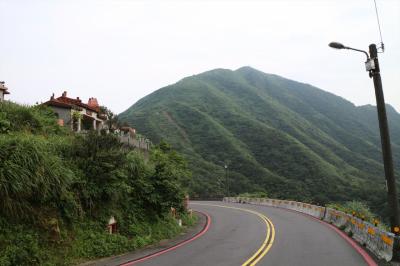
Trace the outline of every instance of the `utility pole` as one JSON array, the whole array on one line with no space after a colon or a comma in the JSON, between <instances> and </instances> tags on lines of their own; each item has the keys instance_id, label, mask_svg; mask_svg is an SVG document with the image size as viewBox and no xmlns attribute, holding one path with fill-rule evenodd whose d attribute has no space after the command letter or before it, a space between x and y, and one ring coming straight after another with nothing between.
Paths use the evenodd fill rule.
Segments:
<instances>
[{"instance_id":1,"label":"utility pole","mask_svg":"<svg viewBox=\"0 0 400 266\"><path fill-rule=\"evenodd\" d=\"M393 254L392 261L400 261L400 221L399 206L396 182L394 173L394 169L388 122L384 97L380 72L380 68L378 58L378 53L376 45L374 44L369 45L369 54L365 51L345 46L343 44L336 42L331 42L329 46L336 49L346 49L364 53L368 59L365 63L366 69L369 73L370 78L373 78L377 107L378 119L380 132L382 151L387 193L387 200L390 212L390 220L391 232L397 235L394 240L393 249ZM381 48L383 51L383 42Z\"/></svg>"},{"instance_id":2,"label":"utility pole","mask_svg":"<svg viewBox=\"0 0 400 266\"><path fill-rule=\"evenodd\" d=\"M391 231L397 234L399 233L400 221L398 197L396 183L394 174L394 170L390 136L385 103L380 72L377 49L375 44L371 44L369 47L370 60L373 60L374 68L370 70L370 75L373 79L375 91L379 124L381 140L383 158L387 192L388 196L388 202L390 210L390 217Z\"/></svg>"}]
</instances>

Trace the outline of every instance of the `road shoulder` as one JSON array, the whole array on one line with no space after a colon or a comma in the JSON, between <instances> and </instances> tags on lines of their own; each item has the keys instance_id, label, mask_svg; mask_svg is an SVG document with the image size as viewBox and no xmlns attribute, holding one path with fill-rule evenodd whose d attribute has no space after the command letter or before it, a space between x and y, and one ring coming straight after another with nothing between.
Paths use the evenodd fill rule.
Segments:
<instances>
[{"instance_id":1,"label":"road shoulder","mask_svg":"<svg viewBox=\"0 0 400 266\"><path fill-rule=\"evenodd\" d=\"M188 228L183 232L179 235L172 239L163 240L155 244L127 253L115 256L104 258L97 260L93 261L89 261L79 265L81 266L112 266L126 264L133 261L138 260L142 258L148 257L172 248L182 243L192 239L201 232L203 231L207 224L207 217L204 213L195 212L193 214L197 216L197 220L195 225Z\"/></svg>"}]
</instances>

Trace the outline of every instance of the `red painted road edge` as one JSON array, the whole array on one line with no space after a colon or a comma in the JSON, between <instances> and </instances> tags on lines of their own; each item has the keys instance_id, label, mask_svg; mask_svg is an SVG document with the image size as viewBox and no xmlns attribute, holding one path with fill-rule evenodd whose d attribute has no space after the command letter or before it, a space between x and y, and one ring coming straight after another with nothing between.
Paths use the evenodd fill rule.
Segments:
<instances>
[{"instance_id":1,"label":"red painted road edge","mask_svg":"<svg viewBox=\"0 0 400 266\"><path fill-rule=\"evenodd\" d=\"M329 227L333 230L349 243L352 247L354 249L361 255L367 264L369 266L378 266L378 265L370 255L362 248L351 238L346 234L335 226L330 224L311 215L294 210L287 209L279 207L275 207L277 208L296 213L300 214L313 219Z\"/></svg>"},{"instance_id":2,"label":"red painted road edge","mask_svg":"<svg viewBox=\"0 0 400 266\"><path fill-rule=\"evenodd\" d=\"M199 211L194 211L200 213L205 216L206 216L206 223L202 230L191 238L183 241L171 247L165 249L145 256L122 264L119 265L121 266L129 266L155 257L171 251L176 249L195 240L205 234L208 230L211 224L211 220L210 216L206 213Z\"/></svg>"}]
</instances>

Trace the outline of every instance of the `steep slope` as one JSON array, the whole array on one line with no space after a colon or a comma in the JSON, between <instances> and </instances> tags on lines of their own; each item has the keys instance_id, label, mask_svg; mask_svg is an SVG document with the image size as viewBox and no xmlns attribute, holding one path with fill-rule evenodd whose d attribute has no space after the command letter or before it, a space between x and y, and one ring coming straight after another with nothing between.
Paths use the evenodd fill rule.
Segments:
<instances>
[{"instance_id":1,"label":"steep slope","mask_svg":"<svg viewBox=\"0 0 400 266\"><path fill-rule=\"evenodd\" d=\"M342 98L309 85L290 80L274 75L264 73L249 67L244 67L235 71L218 69L185 78L175 84L161 89L143 98L119 116L120 120L131 124L156 142L164 139L186 155L194 174L192 191L194 195L205 196L216 196L224 193L228 186L232 193L261 190L267 191L270 196L312 201L321 203L353 199L368 200L376 208L380 208L385 200L383 169L380 148L380 141L375 107L369 106L358 107ZM400 116L392 107L388 106L388 112L396 161L396 171L400 171ZM229 165L229 181L227 185L223 166L226 161Z\"/></svg>"}]
</instances>

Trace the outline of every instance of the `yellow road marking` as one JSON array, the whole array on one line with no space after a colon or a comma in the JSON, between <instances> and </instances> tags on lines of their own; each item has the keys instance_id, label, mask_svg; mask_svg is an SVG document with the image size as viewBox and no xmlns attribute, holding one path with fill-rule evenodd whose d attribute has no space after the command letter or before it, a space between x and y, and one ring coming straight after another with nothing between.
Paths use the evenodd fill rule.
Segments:
<instances>
[{"instance_id":1,"label":"yellow road marking","mask_svg":"<svg viewBox=\"0 0 400 266\"><path fill-rule=\"evenodd\" d=\"M258 216L265 222L267 230L266 236L261 246L252 256L252 257L242 264L242 266L253 266L257 264L266 254L270 249L271 248L274 241L275 235L275 230L273 224L269 219L269 218L262 214L258 212L251 210L242 208L227 206L212 204L192 203L190 204L197 205L210 206L217 207L240 210L254 214Z\"/></svg>"},{"instance_id":2,"label":"yellow road marking","mask_svg":"<svg viewBox=\"0 0 400 266\"><path fill-rule=\"evenodd\" d=\"M275 230L273 225L271 221L265 216L264 216L269 222L271 226L271 238L270 242L269 242L267 247L265 248L263 252L254 262L250 264L252 266L257 264L265 255L270 249L271 248L274 241L275 235ZM247 264L243 264L243 266L245 265Z\"/></svg>"}]
</instances>

